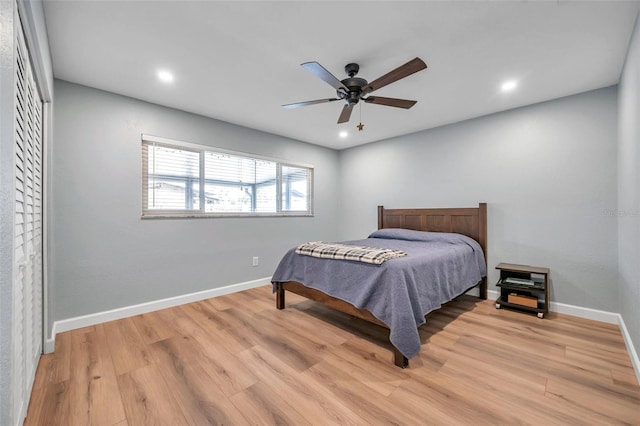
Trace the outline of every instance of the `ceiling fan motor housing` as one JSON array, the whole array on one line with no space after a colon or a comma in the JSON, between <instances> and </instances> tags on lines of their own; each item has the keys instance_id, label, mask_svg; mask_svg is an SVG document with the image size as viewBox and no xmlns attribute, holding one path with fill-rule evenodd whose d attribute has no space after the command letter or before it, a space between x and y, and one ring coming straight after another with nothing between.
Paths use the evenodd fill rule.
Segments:
<instances>
[{"instance_id":1,"label":"ceiling fan motor housing","mask_svg":"<svg viewBox=\"0 0 640 426\"><path fill-rule=\"evenodd\" d=\"M340 98L347 100L348 104L357 104L360 99L361 92L362 87L366 86L368 82L364 79L355 76L359 70L359 65L355 63L350 63L345 66L345 71L350 77L340 81L348 90L348 92L338 89L337 93Z\"/></svg>"}]
</instances>

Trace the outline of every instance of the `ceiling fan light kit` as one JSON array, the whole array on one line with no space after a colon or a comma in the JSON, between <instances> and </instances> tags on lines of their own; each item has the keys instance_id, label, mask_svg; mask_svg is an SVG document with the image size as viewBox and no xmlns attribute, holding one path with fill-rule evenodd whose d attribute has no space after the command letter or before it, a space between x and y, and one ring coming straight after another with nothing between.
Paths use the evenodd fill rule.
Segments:
<instances>
[{"instance_id":1,"label":"ceiling fan light kit","mask_svg":"<svg viewBox=\"0 0 640 426\"><path fill-rule=\"evenodd\" d=\"M361 101L374 104L409 109L418 101L367 95L372 92L422 70L428 67L421 58L417 57L369 83L364 79L356 76L359 71L359 65L355 63L350 63L345 66L345 73L349 76L341 81L317 62L307 62L300 65L335 89L337 98L328 98L282 105L288 109L340 100L344 100L345 104L337 122L339 124L349 121L353 107Z\"/></svg>"}]
</instances>

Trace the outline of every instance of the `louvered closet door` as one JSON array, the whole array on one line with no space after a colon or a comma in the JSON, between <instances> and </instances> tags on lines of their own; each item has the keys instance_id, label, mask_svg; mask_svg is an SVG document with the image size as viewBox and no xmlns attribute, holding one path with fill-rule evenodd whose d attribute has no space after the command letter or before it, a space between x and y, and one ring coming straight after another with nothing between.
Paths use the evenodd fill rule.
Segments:
<instances>
[{"instance_id":1,"label":"louvered closet door","mask_svg":"<svg viewBox=\"0 0 640 426\"><path fill-rule=\"evenodd\" d=\"M41 180L42 112L42 103L38 94L31 67L27 66L27 73L28 82L26 96L27 101L26 144L25 205L26 256L25 279L26 331L25 335L26 339L27 367L27 378L31 377L34 373L41 350L42 332L42 250L41 211L42 189Z\"/></svg>"},{"instance_id":2,"label":"louvered closet door","mask_svg":"<svg viewBox=\"0 0 640 426\"><path fill-rule=\"evenodd\" d=\"M42 171L42 103L36 88L22 31L18 24L16 45L15 154L15 221L14 240L15 254L14 258L13 327L13 340L14 348L12 364L12 391L14 417L24 416L42 346Z\"/></svg>"}]
</instances>

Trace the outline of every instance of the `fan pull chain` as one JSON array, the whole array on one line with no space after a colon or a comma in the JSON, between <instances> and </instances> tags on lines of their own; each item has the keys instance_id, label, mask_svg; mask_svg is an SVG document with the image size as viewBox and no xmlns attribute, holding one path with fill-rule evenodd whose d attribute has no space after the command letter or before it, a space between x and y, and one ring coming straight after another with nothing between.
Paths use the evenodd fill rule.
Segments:
<instances>
[{"instance_id":1,"label":"fan pull chain","mask_svg":"<svg viewBox=\"0 0 640 426\"><path fill-rule=\"evenodd\" d=\"M364 129L364 124L360 121L362 121L362 103L359 104L360 108L360 117L359 124L356 126L360 132L361 131Z\"/></svg>"}]
</instances>

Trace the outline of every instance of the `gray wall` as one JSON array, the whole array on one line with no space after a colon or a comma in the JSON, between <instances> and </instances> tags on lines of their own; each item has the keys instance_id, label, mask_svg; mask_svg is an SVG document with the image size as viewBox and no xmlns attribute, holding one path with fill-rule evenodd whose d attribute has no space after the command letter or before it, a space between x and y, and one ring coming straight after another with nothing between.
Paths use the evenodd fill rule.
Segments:
<instances>
[{"instance_id":1,"label":"gray wall","mask_svg":"<svg viewBox=\"0 0 640 426\"><path fill-rule=\"evenodd\" d=\"M640 19L638 17L619 86L619 131L618 180L618 240L620 283L619 289L620 297L620 312L630 333L636 352L640 354L640 310L638 304L640 300L640 147Z\"/></svg>"},{"instance_id":2,"label":"gray wall","mask_svg":"<svg viewBox=\"0 0 640 426\"><path fill-rule=\"evenodd\" d=\"M617 87L612 87L479 118L351 149L341 152L342 238L357 238L376 228L376 204L390 208L409 207L476 206L478 202L488 202L488 259L490 288L494 288L498 276L494 267L499 261L550 267L551 271L553 301L615 312L620 310L617 284L617 218L610 213L617 207L617 112Z\"/></svg>"},{"instance_id":3,"label":"gray wall","mask_svg":"<svg viewBox=\"0 0 640 426\"><path fill-rule=\"evenodd\" d=\"M50 256L54 319L59 320L271 276L283 253L293 245L311 239L337 240L338 152L299 142L70 83L55 80L55 115L52 184L54 194L50 234L52 249ZM315 165L315 217L287 218L141 219L141 133L142 133ZM260 256L260 266L252 267L252 256Z\"/></svg>"}]
</instances>

